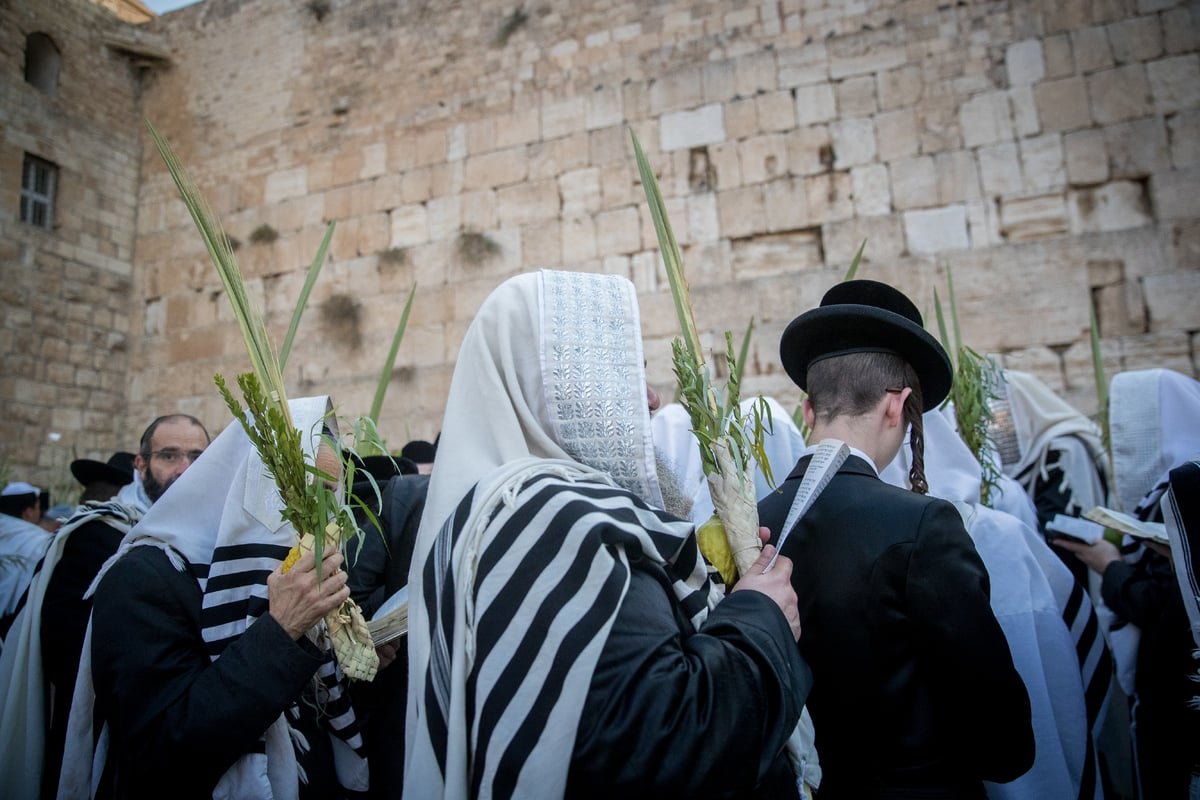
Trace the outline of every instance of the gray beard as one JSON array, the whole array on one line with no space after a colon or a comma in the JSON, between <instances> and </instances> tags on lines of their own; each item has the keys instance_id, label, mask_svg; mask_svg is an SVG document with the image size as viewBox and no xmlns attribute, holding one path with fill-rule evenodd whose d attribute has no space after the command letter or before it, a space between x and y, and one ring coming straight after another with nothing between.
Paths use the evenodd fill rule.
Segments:
<instances>
[{"instance_id":1,"label":"gray beard","mask_svg":"<svg viewBox=\"0 0 1200 800\"><path fill-rule=\"evenodd\" d=\"M681 483L675 472L673 466L666 457L664 453L656 448L655 452L656 460L656 471L664 505L664 510L682 519L690 519L692 500L684 494Z\"/></svg>"}]
</instances>

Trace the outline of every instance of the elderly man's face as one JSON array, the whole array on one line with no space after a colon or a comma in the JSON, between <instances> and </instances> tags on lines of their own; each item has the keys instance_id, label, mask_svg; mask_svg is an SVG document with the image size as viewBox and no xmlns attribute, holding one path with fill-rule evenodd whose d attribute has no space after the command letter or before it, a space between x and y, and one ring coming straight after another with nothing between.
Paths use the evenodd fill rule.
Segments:
<instances>
[{"instance_id":1,"label":"elderly man's face","mask_svg":"<svg viewBox=\"0 0 1200 800\"><path fill-rule=\"evenodd\" d=\"M204 430L190 421L183 419L170 419L162 422L156 427L151 438L149 455L139 454L135 457L135 466L139 472L148 497L152 503L157 501L162 495L191 465L208 444Z\"/></svg>"}]
</instances>

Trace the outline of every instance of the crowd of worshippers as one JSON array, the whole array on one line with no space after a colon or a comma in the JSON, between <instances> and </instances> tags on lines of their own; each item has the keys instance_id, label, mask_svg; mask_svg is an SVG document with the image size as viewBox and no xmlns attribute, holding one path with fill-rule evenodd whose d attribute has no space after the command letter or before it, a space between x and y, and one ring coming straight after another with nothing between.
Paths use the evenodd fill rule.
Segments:
<instances>
[{"instance_id":1,"label":"crowd of worshippers","mask_svg":"<svg viewBox=\"0 0 1200 800\"><path fill-rule=\"evenodd\" d=\"M796 415L769 397L771 421L754 475L762 548L756 564L729 582L701 554L695 532L715 511L689 412L648 386L636 291L622 276L539 270L505 280L484 301L461 344L438 436L385 456L332 458L340 491L356 496L362 535L345 548L280 567L296 536L244 427L228 423L216 438L186 413L155 418L132 452L70 465L82 488L78 504L50 512L46 495L28 482L10 482L0 498L0 795L7 798L543 798L558 797L819 798L1200 798L1200 382L1166 368L1122 372L1111 379L1105 432L1030 373L1005 369L991 405L990 447L1001 472L984 494L984 467L956 431L950 359L909 297L873 280L843 281L785 328L778 363L804 394ZM352 597L369 618L407 598L408 632L377 646L381 667L372 681L348 681L331 653L324 617ZM292 417L315 460L335 453L339 424L324 396L290 401ZM1114 509L1141 525L1122 536L1082 517L1095 507Z\"/></svg>"}]
</instances>

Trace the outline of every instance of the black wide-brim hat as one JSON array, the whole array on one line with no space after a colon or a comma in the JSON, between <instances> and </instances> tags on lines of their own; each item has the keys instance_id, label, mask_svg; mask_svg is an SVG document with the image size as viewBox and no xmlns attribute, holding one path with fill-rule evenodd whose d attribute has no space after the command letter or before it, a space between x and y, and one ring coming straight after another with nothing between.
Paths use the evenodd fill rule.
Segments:
<instances>
[{"instance_id":1,"label":"black wide-brim hat","mask_svg":"<svg viewBox=\"0 0 1200 800\"><path fill-rule=\"evenodd\" d=\"M858 352L891 353L905 360L917 372L923 399L923 411L929 411L939 405L949 393L953 378L951 362L943 347L924 329L921 314L911 300L898 290L884 283L868 280L853 280L836 285L826 292L819 307L803 313L789 324L781 337L780 354L785 371L801 389L808 391L807 375L810 365L826 358Z\"/></svg>"},{"instance_id":2,"label":"black wide-brim hat","mask_svg":"<svg viewBox=\"0 0 1200 800\"><path fill-rule=\"evenodd\" d=\"M134 454L120 451L113 454L106 463L88 459L79 459L72 462L70 468L73 475L79 483L85 486L101 481L118 486L123 486L133 482Z\"/></svg>"}]
</instances>

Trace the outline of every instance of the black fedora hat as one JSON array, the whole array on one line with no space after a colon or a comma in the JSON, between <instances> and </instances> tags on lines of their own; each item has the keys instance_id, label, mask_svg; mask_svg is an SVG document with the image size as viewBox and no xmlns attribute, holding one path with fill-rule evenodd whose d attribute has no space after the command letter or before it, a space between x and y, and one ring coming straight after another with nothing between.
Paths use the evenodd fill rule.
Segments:
<instances>
[{"instance_id":1,"label":"black fedora hat","mask_svg":"<svg viewBox=\"0 0 1200 800\"><path fill-rule=\"evenodd\" d=\"M111 456L106 463L88 459L77 459L71 463L70 470L77 481L84 486L101 481L118 486L123 486L133 481L134 454L122 451L118 451Z\"/></svg>"},{"instance_id":2,"label":"black fedora hat","mask_svg":"<svg viewBox=\"0 0 1200 800\"><path fill-rule=\"evenodd\" d=\"M925 412L935 408L949 393L953 377L951 362L943 347L924 329L922 316L914 304L900 291L884 283L868 280L854 280L837 284L826 292L819 307L801 314L788 325L781 338L780 349L781 361L787 373L800 388L807 391L807 371L812 363L835 356L858 352L882 352L897 355L911 365L918 375Z\"/></svg>"}]
</instances>

